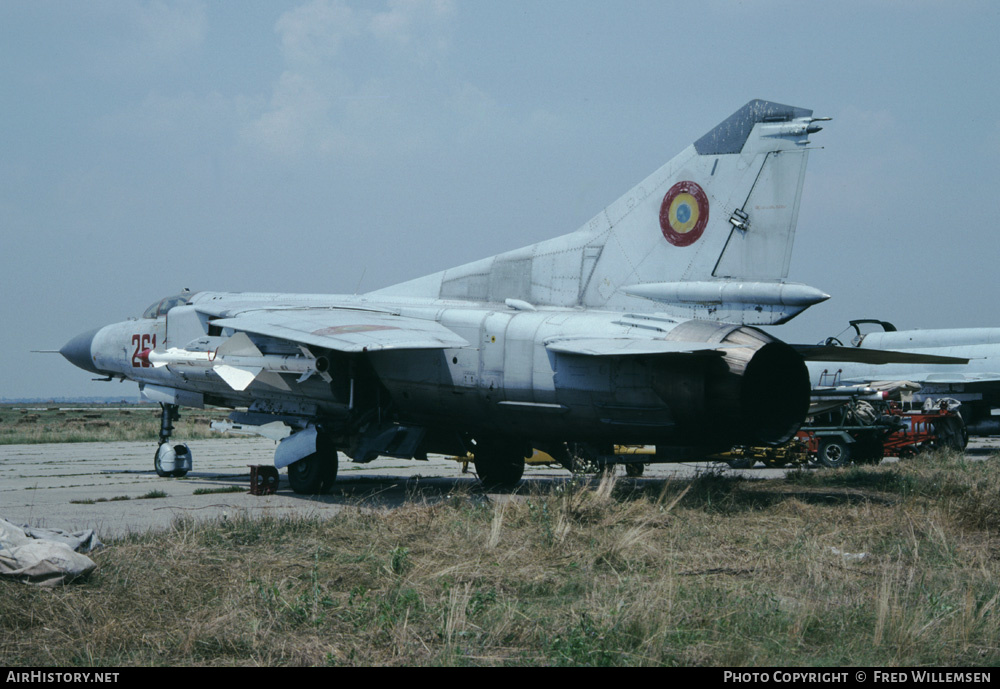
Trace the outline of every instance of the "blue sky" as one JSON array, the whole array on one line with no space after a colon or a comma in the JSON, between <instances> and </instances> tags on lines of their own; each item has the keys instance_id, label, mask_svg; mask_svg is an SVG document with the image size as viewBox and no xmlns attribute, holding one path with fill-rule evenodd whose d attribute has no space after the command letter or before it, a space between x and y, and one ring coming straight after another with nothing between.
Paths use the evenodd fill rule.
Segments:
<instances>
[{"instance_id":1,"label":"blue sky","mask_svg":"<svg viewBox=\"0 0 1000 689\"><path fill-rule=\"evenodd\" d=\"M789 279L819 287L834 297L772 332L791 342L812 342L841 331L849 318L879 317L906 328L1000 326L995 280L1000 212L1000 4L988 2L731 2L394 0L282 2L0 2L0 283L4 297L0 312L0 397L135 394L135 384L99 384L58 356L29 354L30 349L58 348L77 333L132 316L180 288L334 293L367 291L571 231L747 101L762 98L807 108L834 118L819 135L809 164Z\"/></svg>"}]
</instances>

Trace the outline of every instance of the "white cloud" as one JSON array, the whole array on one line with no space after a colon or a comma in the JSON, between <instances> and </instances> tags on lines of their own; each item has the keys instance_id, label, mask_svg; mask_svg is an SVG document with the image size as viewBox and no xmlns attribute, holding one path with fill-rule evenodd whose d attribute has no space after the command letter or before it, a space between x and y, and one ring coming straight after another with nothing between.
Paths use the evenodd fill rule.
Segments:
<instances>
[{"instance_id":1,"label":"white cloud","mask_svg":"<svg viewBox=\"0 0 1000 689\"><path fill-rule=\"evenodd\" d=\"M283 55L289 63L302 65L314 65L335 56L343 42L358 35L360 31L359 17L354 10L339 0L315 0L283 14L274 28L280 37Z\"/></svg>"},{"instance_id":2,"label":"white cloud","mask_svg":"<svg viewBox=\"0 0 1000 689\"><path fill-rule=\"evenodd\" d=\"M171 4L156 0L142 3L98 2L80 6L80 15L74 17L68 10L77 10L77 5L66 5L68 17L64 21L85 25L93 35L90 40L81 44L77 57L88 72L112 80L153 71L176 64L186 59L203 45L208 33L208 23L204 3L199 0L184 0Z\"/></svg>"},{"instance_id":3,"label":"white cloud","mask_svg":"<svg viewBox=\"0 0 1000 689\"><path fill-rule=\"evenodd\" d=\"M370 154L374 149L401 146L412 147L414 143L413 122L401 116L400 108L421 108L433 90L440 98L442 85L451 81L428 66L428 57L441 54L449 42L452 7L450 0L389 0L379 12L362 5L357 9L343 0L313 0L281 15L275 26L286 68L274 86L267 109L242 127L242 139L269 153L284 158L306 155L340 155L353 150L357 156Z\"/></svg>"},{"instance_id":4,"label":"white cloud","mask_svg":"<svg viewBox=\"0 0 1000 689\"><path fill-rule=\"evenodd\" d=\"M270 109L244 127L242 132L244 139L258 145L266 151L280 157L291 157L301 153L309 146L318 147L333 134L329 125L330 96L318 89L311 79L299 73L287 71L282 74L271 98Z\"/></svg>"},{"instance_id":5,"label":"white cloud","mask_svg":"<svg viewBox=\"0 0 1000 689\"><path fill-rule=\"evenodd\" d=\"M131 43L134 50L142 52L158 60L170 60L186 54L203 42L207 33L207 21L203 3L193 0L187 2L169 3L158 1L130 6L128 21L130 28L128 34L134 37Z\"/></svg>"},{"instance_id":6,"label":"white cloud","mask_svg":"<svg viewBox=\"0 0 1000 689\"><path fill-rule=\"evenodd\" d=\"M377 8L344 0L312 0L280 16L275 26L286 67L266 99L267 105L241 125L240 136L245 144L290 165L334 160L355 170L376 169L421 151L497 145L497 136L519 141L548 139L571 127L557 115L539 109L520 116L482 87L463 79L447 60L457 19L452 0L386 0Z\"/></svg>"},{"instance_id":7,"label":"white cloud","mask_svg":"<svg viewBox=\"0 0 1000 689\"><path fill-rule=\"evenodd\" d=\"M166 95L157 91L151 91L143 100L124 109L98 119L96 127L101 134L112 137L125 134L144 138L162 136L179 136L185 139L200 136L211 136L210 132L229 129L239 116L239 109L236 100L226 98L216 92L200 95L189 91L173 95Z\"/></svg>"},{"instance_id":8,"label":"white cloud","mask_svg":"<svg viewBox=\"0 0 1000 689\"><path fill-rule=\"evenodd\" d=\"M388 10L374 14L369 23L369 28L373 35L380 39L391 41L404 46L412 45L428 38L430 28L449 17L453 11L453 3L449 0L390 0Z\"/></svg>"}]
</instances>

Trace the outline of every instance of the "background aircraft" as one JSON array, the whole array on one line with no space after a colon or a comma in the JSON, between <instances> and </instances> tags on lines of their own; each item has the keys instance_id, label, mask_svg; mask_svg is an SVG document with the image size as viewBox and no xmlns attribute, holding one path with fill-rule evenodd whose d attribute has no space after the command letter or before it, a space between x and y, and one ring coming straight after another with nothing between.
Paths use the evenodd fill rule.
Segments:
<instances>
[{"instance_id":1,"label":"background aircraft","mask_svg":"<svg viewBox=\"0 0 1000 689\"><path fill-rule=\"evenodd\" d=\"M1000 328L935 329L899 331L891 323L873 319L862 319L849 322L855 333L847 346L844 358L837 358L836 351L830 352L826 361L809 362L810 380L814 386L849 385L891 380L916 382L922 387L912 395L917 402L944 397L954 398L962 403L961 412L969 433L975 435L1000 434L1000 417L992 416L992 410L1000 405ZM863 350L889 351L963 359L968 361L960 366L946 363L918 362L877 365L844 361L854 353ZM827 343L838 345L844 344L835 338L828 338Z\"/></svg>"},{"instance_id":2,"label":"background aircraft","mask_svg":"<svg viewBox=\"0 0 1000 689\"><path fill-rule=\"evenodd\" d=\"M154 463L160 475L183 475L191 466L187 447L168 443L178 406L246 407L231 417L242 424L284 423L292 432L276 449L275 466L288 466L291 485L298 492L328 491L337 474L338 451L361 463L382 455L420 459L430 452L474 455L477 472L485 484L515 485L534 446L569 462L574 447L610 448L613 443L656 445L655 462L680 459L742 443L784 442L796 432L808 409L810 386L803 359L795 350L751 326L781 324L829 295L806 285L786 282L811 134L821 130L810 110L755 99L744 106L571 234L363 295L312 295L206 292L180 294L153 304L140 319L113 324L74 338L60 350L71 363L104 376L138 381L143 397L163 404L161 440Z\"/></svg>"}]
</instances>

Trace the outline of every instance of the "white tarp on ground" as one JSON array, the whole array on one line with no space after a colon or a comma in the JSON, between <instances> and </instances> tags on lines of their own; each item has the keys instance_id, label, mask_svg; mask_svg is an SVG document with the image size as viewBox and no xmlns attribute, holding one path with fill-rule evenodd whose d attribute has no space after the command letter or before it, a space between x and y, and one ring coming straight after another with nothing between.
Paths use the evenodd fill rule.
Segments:
<instances>
[{"instance_id":1,"label":"white tarp on ground","mask_svg":"<svg viewBox=\"0 0 1000 689\"><path fill-rule=\"evenodd\" d=\"M0 518L0 578L12 579L45 586L59 585L88 574L96 568L96 563L82 554L103 546L92 530L70 533L60 530L19 527Z\"/></svg>"}]
</instances>

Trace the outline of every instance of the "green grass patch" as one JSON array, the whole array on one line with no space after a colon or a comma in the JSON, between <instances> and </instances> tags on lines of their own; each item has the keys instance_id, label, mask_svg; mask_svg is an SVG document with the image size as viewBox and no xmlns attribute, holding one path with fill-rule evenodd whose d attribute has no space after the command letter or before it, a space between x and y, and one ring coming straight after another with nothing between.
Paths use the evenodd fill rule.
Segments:
<instances>
[{"instance_id":1,"label":"green grass patch","mask_svg":"<svg viewBox=\"0 0 1000 689\"><path fill-rule=\"evenodd\" d=\"M249 489L241 486L231 485L231 486L204 488L198 488L193 491L193 495L219 494L232 493L247 493Z\"/></svg>"},{"instance_id":2,"label":"green grass patch","mask_svg":"<svg viewBox=\"0 0 1000 689\"><path fill-rule=\"evenodd\" d=\"M159 405L138 405L126 408L117 405L95 405L83 408L61 409L56 407L31 409L0 405L0 444L20 444L137 441L156 441L159 436L161 412ZM211 430L210 422L228 418L228 411L209 409L184 409L175 425L175 434L188 440L231 437Z\"/></svg>"},{"instance_id":3,"label":"green grass patch","mask_svg":"<svg viewBox=\"0 0 1000 689\"><path fill-rule=\"evenodd\" d=\"M10 665L507 665L632 666L655 665L773 666L986 666L1000 663L1000 548L995 511L1000 461L965 462L945 454L859 470L817 471L773 481L738 480L712 474L687 481L577 481L546 483L498 502L459 492L436 504L416 493L405 507L389 511L347 509L330 518L231 518L208 523L180 520L166 533L128 535L93 555L100 567L87 581L53 591L0 582L0 654Z\"/></svg>"},{"instance_id":4,"label":"green grass patch","mask_svg":"<svg viewBox=\"0 0 1000 689\"><path fill-rule=\"evenodd\" d=\"M128 496L123 495L121 496L117 496L110 498L84 499L74 500L69 500L70 504L93 504L106 502L125 501L133 499Z\"/></svg>"}]
</instances>

